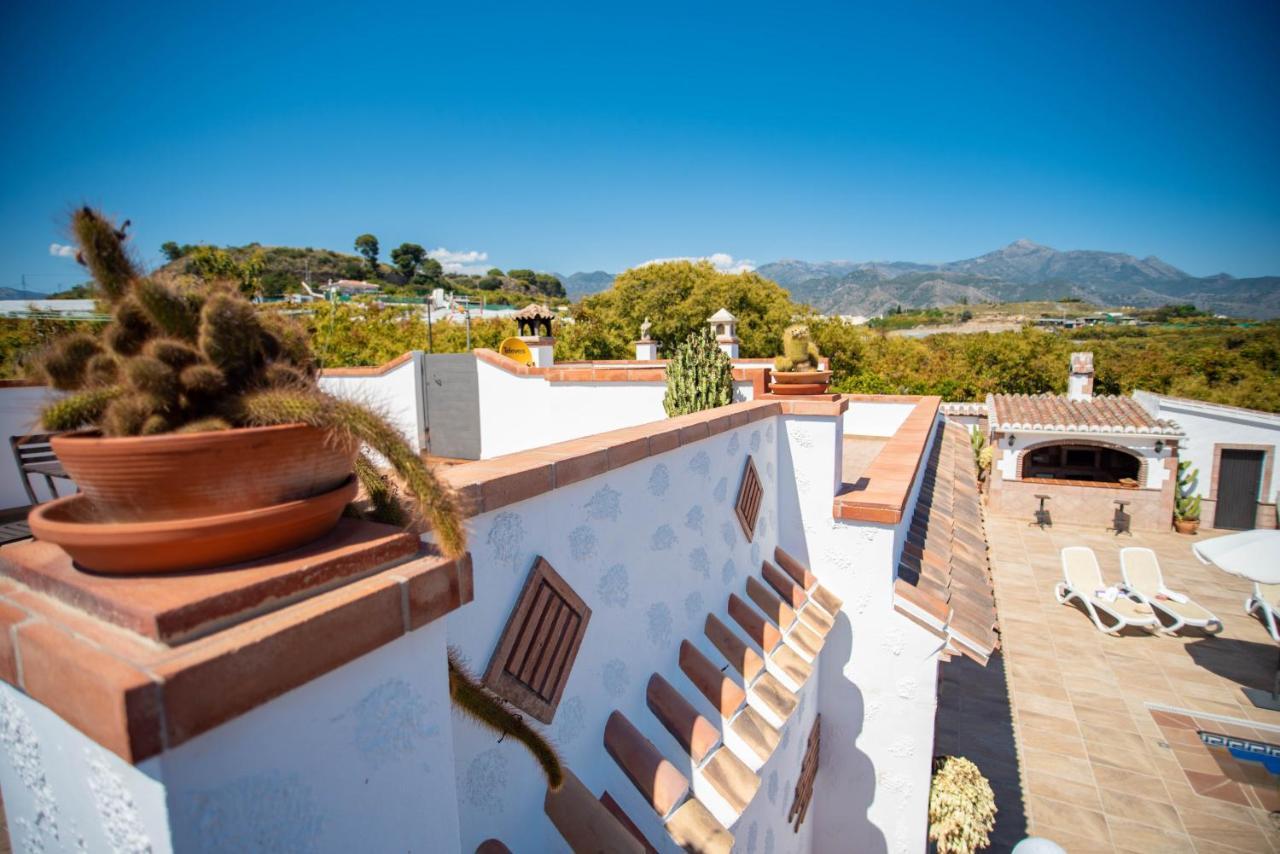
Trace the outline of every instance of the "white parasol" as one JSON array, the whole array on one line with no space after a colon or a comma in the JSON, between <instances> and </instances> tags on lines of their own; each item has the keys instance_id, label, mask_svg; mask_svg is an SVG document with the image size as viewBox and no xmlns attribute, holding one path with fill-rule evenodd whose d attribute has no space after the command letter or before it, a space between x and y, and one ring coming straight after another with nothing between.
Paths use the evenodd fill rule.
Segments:
<instances>
[{"instance_id":1,"label":"white parasol","mask_svg":"<svg viewBox=\"0 0 1280 854\"><path fill-rule=\"evenodd\" d=\"M1220 537L1196 543L1192 547L1193 554L1204 563L1212 564L1227 572L1261 584L1280 584L1280 530L1258 529Z\"/></svg>"}]
</instances>

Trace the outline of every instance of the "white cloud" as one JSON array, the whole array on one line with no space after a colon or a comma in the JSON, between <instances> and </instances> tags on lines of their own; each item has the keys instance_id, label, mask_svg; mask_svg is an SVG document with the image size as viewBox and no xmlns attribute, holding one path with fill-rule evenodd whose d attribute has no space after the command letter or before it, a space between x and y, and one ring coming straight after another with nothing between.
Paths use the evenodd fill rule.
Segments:
<instances>
[{"instance_id":1,"label":"white cloud","mask_svg":"<svg viewBox=\"0 0 1280 854\"><path fill-rule=\"evenodd\" d=\"M635 266L640 267L672 261L709 261L719 272L738 273L756 270L756 263L749 259L736 259L728 253L714 253L706 256L665 258L651 259Z\"/></svg>"},{"instance_id":2,"label":"white cloud","mask_svg":"<svg viewBox=\"0 0 1280 854\"><path fill-rule=\"evenodd\" d=\"M49 254L52 256L74 258L78 252L74 246L61 244L54 242L49 245Z\"/></svg>"},{"instance_id":3,"label":"white cloud","mask_svg":"<svg viewBox=\"0 0 1280 854\"><path fill-rule=\"evenodd\" d=\"M471 274L484 273L488 268L484 265L488 260L487 252L473 250L469 251L454 251L441 247L428 251L428 256L438 261L446 272Z\"/></svg>"}]
</instances>

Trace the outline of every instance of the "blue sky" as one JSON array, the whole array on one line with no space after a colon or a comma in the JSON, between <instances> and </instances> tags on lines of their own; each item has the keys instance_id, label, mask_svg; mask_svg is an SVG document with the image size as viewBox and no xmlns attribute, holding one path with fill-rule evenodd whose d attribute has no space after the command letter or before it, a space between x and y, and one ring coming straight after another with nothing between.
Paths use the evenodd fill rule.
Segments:
<instances>
[{"instance_id":1,"label":"blue sky","mask_svg":"<svg viewBox=\"0 0 1280 854\"><path fill-rule=\"evenodd\" d=\"M85 200L132 219L139 252L153 262L163 241L305 245L350 251L355 235L369 230L389 249L406 239L453 253L485 253L466 263L559 271L616 270L656 257L724 254L761 263L778 258L948 260L981 254L1022 236L1060 248L1108 249L1160 257L1195 274L1280 274L1280 4L1270 3L1076 3L677 4L349 5L315 0L306 4L10 3L0 15L0 109L0 284L46 290L83 279L71 259L50 254L69 207Z\"/></svg>"}]
</instances>

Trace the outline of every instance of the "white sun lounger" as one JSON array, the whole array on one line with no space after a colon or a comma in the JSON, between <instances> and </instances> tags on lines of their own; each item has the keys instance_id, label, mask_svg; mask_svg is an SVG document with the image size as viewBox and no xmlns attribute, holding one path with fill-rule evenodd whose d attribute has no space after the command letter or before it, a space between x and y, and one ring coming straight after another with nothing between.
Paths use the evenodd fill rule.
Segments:
<instances>
[{"instance_id":1,"label":"white sun lounger","mask_svg":"<svg viewBox=\"0 0 1280 854\"><path fill-rule=\"evenodd\" d=\"M1103 581L1097 559L1091 548L1080 546L1062 548L1061 552L1064 580L1055 585L1055 598L1064 605L1073 599L1078 599L1097 628L1104 633L1115 634L1127 626L1141 627L1153 631L1161 629L1158 620L1150 607L1120 592L1114 600L1108 601L1102 594L1109 588ZM1104 623L1103 614L1108 619Z\"/></svg>"},{"instance_id":2,"label":"white sun lounger","mask_svg":"<svg viewBox=\"0 0 1280 854\"><path fill-rule=\"evenodd\" d=\"M1120 559L1125 590L1149 606L1156 612L1168 616L1173 622L1169 625L1161 625L1166 632L1173 633L1185 626L1201 628L1216 634L1222 630L1222 623L1212 612L1187 597L1166 588L1158 558L1152 549L1140 547L1127 547L1120 550ZM1176 601L1178 596L1186 601Z\"/></svg>"},{"instance_id":3,"label":"white sun lounger","mask_svg":"<svg viewBox=\"0 0 1280 854\"><path fill-rule=\"evenodd\" d=\"M1253 595L1245 601L1246 614L1253 614L1258 608L1262 608L1262 616L1267 629L1273 639L1280 643L1280 584L1263 584L1255 582Z\"/></svg>"}]
</instances>

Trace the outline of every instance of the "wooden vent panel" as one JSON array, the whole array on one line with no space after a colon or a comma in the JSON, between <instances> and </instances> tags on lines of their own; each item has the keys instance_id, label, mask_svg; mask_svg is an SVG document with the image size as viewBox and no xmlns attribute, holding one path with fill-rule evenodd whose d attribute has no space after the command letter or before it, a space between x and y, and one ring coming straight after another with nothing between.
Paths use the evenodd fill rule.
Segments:
<instances>
[{"instance_id":1,"label":"wooden vent panel","mask_svg":"<svg viewBox=\"0 0 1280 854\"><path fill-rule=\"evenodd\" d=\"M543 557L537 557L484 676L484 684L497 694L544 723L551 723L585 633L591 610Z\"/></svg>"},{"instance_id":2,"label":"wooden vent panel","mask_svg":"<svg viewBox=\"0 0 1280 854\"><path fill-rule=\"evenodd\" d=\"M797 833L804 820L812 798L814 782L819 763L820 729L821 714L819 714L815 719L809 735L805 753L802 760L800 774L795 786L793 803L788 814L788 821L794 821L793 831Z\"/></svg>"},{"instance_id":3,"label":"wooden vent panel","mask_svg":"<svg viewBox=\"0 0 1280 854\"><path fill-rule=\"evenodd\" d=\"M752 458L749 454L746 461L736 501L735 510L748 542L752 541L763 497L763 488Z\"/></svg>"}]
</instances>

